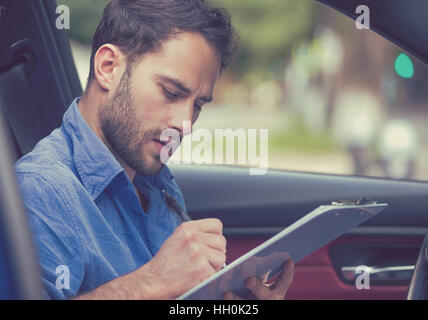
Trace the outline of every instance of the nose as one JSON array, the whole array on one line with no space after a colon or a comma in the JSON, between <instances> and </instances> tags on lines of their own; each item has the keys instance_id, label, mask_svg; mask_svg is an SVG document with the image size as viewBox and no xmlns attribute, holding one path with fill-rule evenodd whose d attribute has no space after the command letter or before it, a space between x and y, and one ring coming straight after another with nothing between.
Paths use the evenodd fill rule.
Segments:
<instances>
[{"instance_id":1,"label":"nose","mask_svg":"<svg viewBox=\"0 0 428 320\"><path fill-rule=\"evenodd\" d=\"M192 130L192 126L194 122L194 105L192 101L187 101L179 106L177 105L171 109L168 122L168 127L177 130L181 136L185 136L191 134Z\"/></svg>"}]
</instances>

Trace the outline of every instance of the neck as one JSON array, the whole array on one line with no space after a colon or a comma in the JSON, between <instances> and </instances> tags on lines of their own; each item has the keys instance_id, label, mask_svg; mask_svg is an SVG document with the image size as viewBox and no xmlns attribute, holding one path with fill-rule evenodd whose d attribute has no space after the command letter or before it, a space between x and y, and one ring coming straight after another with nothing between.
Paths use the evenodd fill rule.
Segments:
<instances>
[{"instance_id":1,"label":"neck","mask_svg":"<svg viewBox=\"0 0 428 320\"><path fill-rule=\"evenodd\" d=\"M78 105L79 110L85 120L93 131L98 137L107 147L116 159L124 169L131 181L133 181L136 171L130 168L127 164L115 151L112 147L108 142L103 133L99 119L98 114L99 109L101 106L100 99L91 98L91 95L86 93L79 102Z\"/></svg>"}]
</instances>

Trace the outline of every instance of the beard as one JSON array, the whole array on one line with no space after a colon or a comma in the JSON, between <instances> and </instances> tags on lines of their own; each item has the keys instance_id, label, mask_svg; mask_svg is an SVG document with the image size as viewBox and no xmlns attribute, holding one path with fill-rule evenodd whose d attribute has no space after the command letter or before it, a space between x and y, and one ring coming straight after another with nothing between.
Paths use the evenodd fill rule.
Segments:
<instances>
[{"instance_id":1,"label":"beard","mask_svg":"<svg viewBox=\"0 0 428 320\"><path fill-rule=\"evenodd\" d=\"M143 154L143 145L160 136L162 130L145 130L145 123L138 122L136 108L131 91L131 70L127 67L113 96L100 110L99 117L102 131L113 154L120 157L127 165L137 173L143 175L154 175L160 172L163 167L159 155Z\"/></svg>"}]
</instances>

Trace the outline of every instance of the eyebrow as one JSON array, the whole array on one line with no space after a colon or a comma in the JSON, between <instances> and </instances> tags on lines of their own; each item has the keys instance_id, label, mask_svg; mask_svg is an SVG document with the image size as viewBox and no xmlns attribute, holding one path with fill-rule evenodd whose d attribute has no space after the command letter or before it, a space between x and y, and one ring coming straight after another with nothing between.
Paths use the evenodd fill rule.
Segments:
<instances>
[{"instance_id":1,"label":"eyebrow","mask_svg":"<svg viewBox=\"0 0 428 320\"><path fill-rule=\"evenodd\" d=\"M183 82L177 79L162 75L157 75L156 78L164 82L165 82L169 83L173 85L182 92L187 95L191 94L191 90L185 86ZM207 103L211 102L213 99L213 97L211 96L200 96L202 97L198 97L198 99L202 100Z\"/></svg>"}]
</instances>

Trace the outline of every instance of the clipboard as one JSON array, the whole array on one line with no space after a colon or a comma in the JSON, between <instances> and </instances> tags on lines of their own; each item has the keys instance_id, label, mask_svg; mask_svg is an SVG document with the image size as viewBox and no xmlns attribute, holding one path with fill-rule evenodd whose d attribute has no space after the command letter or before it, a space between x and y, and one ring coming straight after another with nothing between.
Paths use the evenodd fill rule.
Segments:
<instances>
[{"instance_id":1,"label":"clipboard","mask_svg":"<svg viewBox=\"0 0 428 320\"><path fill-rule=\"evenodd\" d=\"M322 205L263 243L242 256L212 276L202 282L178 298L178 300L222 300L224 293L230 290L244 299L254 299L245 285L245 280L253 276L261 277L267 273L272 277L281 272L283 264L290 258L296 263L348 231L373 217L387 208L389 204L363 199L356 201L344 201L334 202L330 205Z\"/></svg>"}]
</instances>

